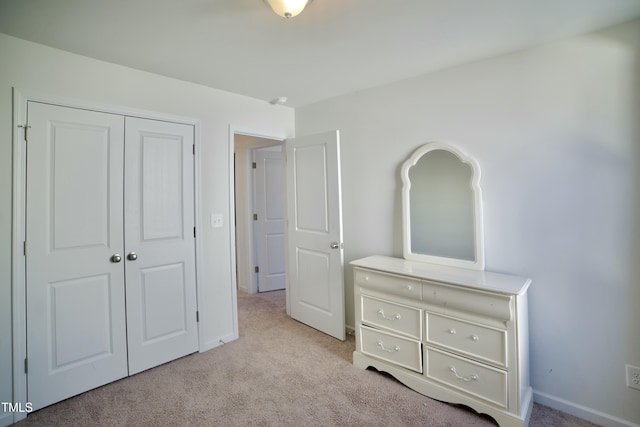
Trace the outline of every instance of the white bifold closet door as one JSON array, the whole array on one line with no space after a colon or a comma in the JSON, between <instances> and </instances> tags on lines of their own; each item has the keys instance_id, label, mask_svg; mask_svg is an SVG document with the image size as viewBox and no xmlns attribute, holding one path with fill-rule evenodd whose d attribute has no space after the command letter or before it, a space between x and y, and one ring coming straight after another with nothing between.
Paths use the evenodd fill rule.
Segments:
<instances>
[{"instance_id":1,"label":"white bifold closet door","mask_svg":"<svg viewBox=\"0 0 640 427\"><path fill-rule=\"evenodd\" d=\"M27 144L26 227L27 375L28 399L37 409L198 350L197 343L193 192L193 126L163 122L33 102L28 102L29 137Z\"/></svg>"}]
</instances>

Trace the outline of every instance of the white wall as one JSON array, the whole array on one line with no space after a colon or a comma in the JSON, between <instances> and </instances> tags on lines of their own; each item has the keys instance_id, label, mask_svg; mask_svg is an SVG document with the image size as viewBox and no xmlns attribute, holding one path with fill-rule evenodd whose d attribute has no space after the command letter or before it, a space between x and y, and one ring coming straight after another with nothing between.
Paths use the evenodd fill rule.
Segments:
<instances>
[{"instance_id":1,"label":"white wall","mask_svg":"<svg viewBox=\"0 0 640 427\"><path fill-rule=\"evenodd\" d=\"M640 20L600 32L438 72L317 103L296 110L296 135L304 135L331 129L341 130L345 261L372 254L402 256L399 165L421 144L438 139L455 142L478 160L482 173L486 247L486 269L532 277L529 302L531 374L536 400L609 426L640 423L640 391L625 387L625 362L640 366L640 262L640 107ZM354 325L351 269L346 270L348 325Z\"/></svg>"},{"instance_id":2,"label":"white wall","mask_svg":"<svg viewBox=\"0 0 640 427\"><path fill-rule=\"evenodd\" d=\"M286 138L294 133L294 111L290 108L270 105L266 102L115 65L68 53L0 34L0 50L2 57L0 64L0 402L12 402L11 293L12 159L12 86L44 94L68 97L95 103L119 106L193 118L201 121L201 183L199 220L201 225L202 258L198 260L203 275L199 279L203 292L199 295L201 340L212 346L234 334L235 310L232 298L230 231L229 127L242 132ZM209 226L211 213L223 213L225 227L213 229ZM0 426L10 422L10 415L0 411Z\"/></svg>"}]
</instances>

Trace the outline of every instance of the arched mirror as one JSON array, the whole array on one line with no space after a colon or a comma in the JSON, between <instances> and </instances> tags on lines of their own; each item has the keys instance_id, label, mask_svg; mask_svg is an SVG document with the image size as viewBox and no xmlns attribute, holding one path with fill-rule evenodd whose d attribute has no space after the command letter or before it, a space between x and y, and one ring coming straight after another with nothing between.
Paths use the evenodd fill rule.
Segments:
<instances>
[{"instance_id":1,"label":"arched mirror","mask_svg":"<svg viewBox=\"0 0 640 427\"><path fill-rule=\"evenodd\" d=\"M480 270L484 270L484 250L480 174L480 168L476 161L452 144L440 142L431 142L420 147L402 164L401 174L403 185L402 195L403 211L404 255L405 259Z\"/></svg>"}]
</instances>

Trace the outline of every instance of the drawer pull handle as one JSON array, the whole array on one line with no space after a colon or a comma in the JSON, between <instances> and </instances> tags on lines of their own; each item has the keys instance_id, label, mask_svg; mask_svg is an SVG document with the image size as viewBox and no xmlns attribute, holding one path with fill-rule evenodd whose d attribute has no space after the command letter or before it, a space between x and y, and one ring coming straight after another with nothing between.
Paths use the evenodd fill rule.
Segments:
<instances>
[{"instance_id":1,"label":"drawer pull handle","mask_svg":"<svg viewBox=\"0 0 640 427\"><path fill-rule=\"evenodd\" d=\"M456 333L456 332L454 328L450 328L449 331L449 332L451 335L455 335Z\"/></svg>"},{"instance_id":2,"label":"drawer pull handle","mask_svg":"<svg viewBox=\"0 0 640 427\"><path fill-rule=\"evenodd\" d=\"M386 348L383 343L382 341L378 341L377 345L384 351L390 353L399 352L400 350L399 346L397 346L397 345L392 348Z\"/></svg>"},{"instance_id":3,"label":"drawer pull handle","mask_svg":"<svg viewBox=\"0 0 640 427\"><path fill-rule=\"evenodd\" d=\"M478 336L474 334L474 335L471 336L471 339L475 342L476 340L477 342L479 338Z\"/></svg>"},{"instance_id":4,"label":"drawer pull handle","mask_svg":"<svg viewBox=\"0 0 640 427\"><path fill-rule=\"evenodd\" d=\"M378 311L378 313L383 319L391 321L395 320L399 320L401 319L401 315L400 314L396 314L393 316L386 316L384 311L381 307Z\"/></svg>"},{"instance_id":5,"label":"drawer pull handle","mask_svg":"<svg viewBox=\"0 0 640 427\"><path fill-rule=\"evenodd\" d=\"M457 379L462 380L466 382L473 381L477 381L479 378L477 374L472 374L466 377L462 376L458 374L456 369L454 366L450 366L450 371L454 374Z\"/></svg>"}]
</instances>

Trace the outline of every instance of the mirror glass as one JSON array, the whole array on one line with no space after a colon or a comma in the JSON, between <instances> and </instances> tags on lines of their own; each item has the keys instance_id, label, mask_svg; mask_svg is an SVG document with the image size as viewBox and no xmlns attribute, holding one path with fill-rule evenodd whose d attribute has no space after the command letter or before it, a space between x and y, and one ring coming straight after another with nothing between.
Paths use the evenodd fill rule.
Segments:
<instances>
[{"instance_id":1,"label":"mirror glass","mask_svg":"<svg viewBox=\"0 0 640 427\"><path fill-rule=\"evenodd\" d=\"M481 193L479 185L480 171L478 164L461 150L450 144L435 142L420 147L402 166L403 191L404 243L404 257L407 259L475 269L484 269L481 198Z\"/></svg>"}]
</instances>

